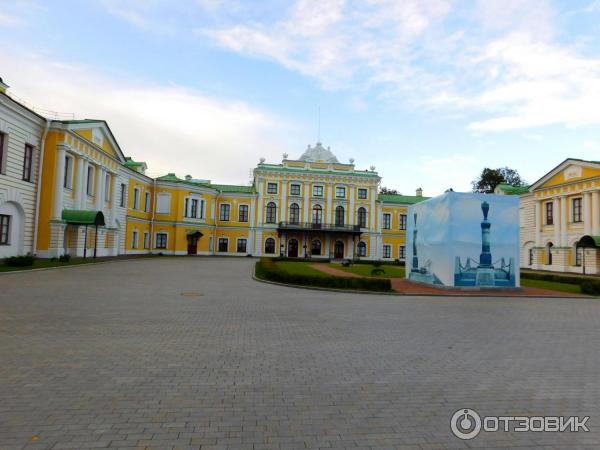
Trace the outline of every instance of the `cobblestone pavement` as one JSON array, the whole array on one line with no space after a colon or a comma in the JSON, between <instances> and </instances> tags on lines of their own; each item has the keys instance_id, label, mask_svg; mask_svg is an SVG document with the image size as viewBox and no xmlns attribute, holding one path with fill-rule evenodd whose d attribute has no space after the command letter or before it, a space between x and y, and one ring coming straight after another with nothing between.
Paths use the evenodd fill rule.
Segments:
<instances>
[{"instance_id":1,"label":"cobblestone pavement","mask_svg":"<svg viewBox=\"0 0 600 450\"><path fill-rule=\"evenodd\" d=\"M252 259L158 258L0 276L0 449L84 449L95 448L202 449L322 449L553 448L600 448L600 300L568 299L419 298L337 293L289 288L254 282L250 276ZM448 421L454 410L471 407L483 415L589 415L589 433L483 433L469 442L452 436Z\"/></svg>"}]
</instances>

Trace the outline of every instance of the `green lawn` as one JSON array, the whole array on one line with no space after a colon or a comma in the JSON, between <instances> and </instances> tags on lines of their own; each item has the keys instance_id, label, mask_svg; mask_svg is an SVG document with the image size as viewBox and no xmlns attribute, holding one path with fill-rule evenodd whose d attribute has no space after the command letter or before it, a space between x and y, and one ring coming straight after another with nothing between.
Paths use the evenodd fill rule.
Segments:
<instances>
[{"instance_id":1,"label":"green lawn","mask_svg":"<svg viewBox=\"0 0 600 450\"><path fill-rule=\"evenodd\" d=\"M344 267L340 264L330 264L331 267L336 269L366 277L371 277L375 276L383 278L405 278L405 270L403 266L389 265L382 265L378 267L383 270L386 273L379 275L372 275L371 273L375 266L368 264L356 264L349 267Z\"/></svg>"},{"instance_id":2,"label":"green lawn","mask_svg":"<svg viewBox=\"0 0 600 450\"><path fill-rule=\"evenodd\" d=\"M282 261L277 261L276 264L279 268L289 273L325 277L329 277L332 276L311 267L309 265L315 261L310 262Z\"/></svg>"},{"instance_id":3,"label":"green lawn","mask_svg":"<svg viewBox=\"0 0 600 450\"><path fill-rule=\"evenodd\" d=\"M70 262L60 262L57 260L53 261L49 259L37 259L32 266L19 267L15 267L9 266L5 264L0 264L0 272L6 272L22 270L26 270L44 268L78 265L102 261L102 259L98 259L88 258L85 259L81 258L71 258Z\"/></svg>"},{"instance_id":4,"label":"green lawn","mask_svg":"<svg viewBox=\"0 0 600 450\"><path fill-rule=\"evenodd\" d=\"M550 281L536 280L531 279L521 278L521 287L529 287L545 289L563 292L573 293L577 294L581 293L580 287L579 285L562 283Z\"/></svg>"}]
</instances>

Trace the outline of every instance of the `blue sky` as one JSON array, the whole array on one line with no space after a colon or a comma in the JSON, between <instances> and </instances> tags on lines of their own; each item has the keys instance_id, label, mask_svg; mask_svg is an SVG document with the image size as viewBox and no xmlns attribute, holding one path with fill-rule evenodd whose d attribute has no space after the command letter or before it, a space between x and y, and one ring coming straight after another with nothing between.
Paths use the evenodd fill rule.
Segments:
<instances>
[{"instance_id":1,"label":"blue sky","mask_svg":"<svg viewBox=\"0 0 600 450\"><path fill-rule=\"evenodd\" d=\"M4 45L0 60L0 75L11 86L10 93L39 108L107 120L127 154L147 162L153 176L169 172L231 183L248 183L250 170L262 158L279 163L284 152L295 158L317 140L317 110L321 108L321 140L344 162L353 157L359 169L374 165L387 185L409 195L421 186L427 195L439 194L449 187L465 191L484 166L510 166L517 170L531 183L567 157L600 160L600 0L471 0L368 0L360 2L339 0L253 1L197 0L193 1L141 0L70 1L0 0L0 35Z\"/></svg>"}]
</instances>

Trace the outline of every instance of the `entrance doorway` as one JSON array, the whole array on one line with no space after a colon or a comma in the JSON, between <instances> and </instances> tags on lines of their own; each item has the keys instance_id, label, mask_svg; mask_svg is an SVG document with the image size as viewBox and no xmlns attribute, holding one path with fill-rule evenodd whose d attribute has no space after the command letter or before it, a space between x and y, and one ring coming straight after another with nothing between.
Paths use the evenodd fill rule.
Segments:
<instances>
[{"instance_id":1,"label":"entrance doorway","mask_svg":"<svg viewBox=\"0 0 600 450\"><path fill-rule=\"evenodd\" d=\"M295 239L290 239L288 243L288 257L298 257L298 241Z\"/></svg>"},{"instance_id":2,"label":"entrance doorway","mask_svg":"<svg viewBox=\"0 0 600 450\"><path fill-rule=\"evenodd\" d=\"M343 242L339 240L335 242L334 249L334 258L337 259L343 259L344 257L344 244Z\"/></svg>"},{"instance_id":3,"label":"entrance doorway","mask_svg":"<svg viewBox=\"0 0 600 450\"><path fill-rule=\"evenodd\" d=\"M197 253L197 244L198 240L202 235L202 233L198 232L194 232L196 233L191 233L187 235L187 244L188 242L187 250L187 254L190 255L196 255Z\"/></svg>"}]
</instances>

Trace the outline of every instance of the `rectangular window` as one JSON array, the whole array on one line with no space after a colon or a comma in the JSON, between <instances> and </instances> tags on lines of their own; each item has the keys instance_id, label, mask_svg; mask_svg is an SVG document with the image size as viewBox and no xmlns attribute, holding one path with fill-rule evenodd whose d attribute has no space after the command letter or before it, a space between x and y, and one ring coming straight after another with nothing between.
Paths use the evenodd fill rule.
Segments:
<instances>
[{"instance_id":1,"label":"rectangular window","mask_svg":"<svg viewBox=\"0 0 600 450\"><path fill-rule=\"evenodd\" d=\"M10 222L11 216L5 215L0 215L0 245L8 245L10 240Z\"/></svg>"},{"instance_id":2,"label":"rectangular window","mask_svg":"<svg viewBox=\"0 0 600 450\"><path fill-rule=\"evenodd\" d=\"M200 218L203 219L205 218L205 202L202 198L202 200L200 200Z\"/></svg>"},{"instance_id":3,"label":"rectangular window","mask_svg":"<svg viewBox=\"0 0 600 450\"><path fill-rule=\"evenodd\" d=\"M576 247L575 250L575 266L581 266L582 264L582 259L584 248L580 247ZM530 264L528 265L532 265L532 256L530 256ZM530 253L534 252L532 251L534 250L530 249Z\"/></svg>"},{"instance_id":4,"label":"rectangular window","mask_svg":"<svg viewBox=\"0 0 600 450\"><path fill-rule=\"evenodd\" d=\"M228 239L226 238L219 238L218 243L218 252L228 252Z\"/></svg>"},{"instance_id":5,"label":"rectangular window","mask_svg":"<svg viewBox=\"0 0 600 450\"><path fill-rule=\"evenodd\" d=\"M143 243L144 249L148 249L150 244L149 241L149 234L148 232L144 232L144 239Z\"/></svg>"},{"instance_id":6,"label":"rectangular window","mask_svg":"<svg viewBox=\"0 0 600 450\"><path fill-rule=\"evenodd\" d=\"M391 258L391 246L389 245L384 245L383 248L383 258Z\"/></svg>"},{"instance_id":7,"label":"rectangular window","mask_svg":"<svg viewBox=\"0 0 600 450\"><path fill-rule=\"evenodd\" d=\"M240 253L246 253L247 245L247 239L243 238L241 238L237 240L237 252Z\"/></svg>"},{"instance_id":8,"label":"rectangular window","mask_svg":"<svg viewBox=\"0 0 600 450\"><path fill-rule=\"evenodd\" d=\"M582 199L580 198L574 198L572 201L572 221L577 223L582 222Z\"/></svg>"},{"instance_id":9,"label":"rectangular window","mask_svg":"<svg viewBox=\"0 0 600 450\"><path fill-rule=\"evenodd\" d=\"M87 173L87 177L86 192L88 196L92 196L93 194L94 169L93 166L88 166Z\"/></svg>"},{"instance_id":10,"label":"rectangular window","mask_svg":"<svg viewBox=\"0 0 600 450\"><path fill-rule=\"evenodd\" d=\"M5 150L6 143L7 139L6 138L6 134L2 133L0 133L0 174L4 174L5 172L4 162Z\"/></svg>"},{"instance_id":11,"label":"rectangular window","mask_svg":"<svg viewBox=\"0 0 600 450\"><path fill-rule=\"evenodd\" d=\"M405 246L399 246L399 259L405 259L406 255L405 254Z\"/></svg>"},{"instance_id":12,"label":"rectangular window","mask_svg":"<svg viewBox=\"0 0 600 450\"><path fill-rule=\"evenodd\" d=\"M383 229L391 229L391 214L387 213L384 213L383 216L383 226L382 224Z\"/></svg>"},{"instance_id":13,"label":"rectangular window","mask_svg":"<svg viewBox=\"0 0 600 450\"><path fill-rule=\"evenodd\" d=\"M105 179L104 197L104 201L106 202L110 201L110 186L111 178L109 174L106 174Z\"/></svg>"},{"instance_id":14,"label":"rectangular window","mask_svg":"<svg viewBox=\"0 0 600 450\"><path fill-rule=\"evenodd\" d=\"M399 229L402 230L406 230L407 224L407 215L405 214L401 214L399 217Z\"/></svg>"},{"instance_id":15,"label":"rectangular window","mask_svg":"<svg viewBox=\"0 0 600 450\"><path fill-rule=\"evenodd\" d=\"M157 233L156 236L156 243L155 248L160 249L166 249L167 247L167 234L165 233Z\"/></svg>"},{"instance_id":16,"label":"rectangular window","mask_svg":"<svg viewBox=\"0 0 600 450\"><path fill-rule=\"evenodd\" d=\"M529 249L528 255L529 257L529 266L533 265L534 259L534 254L533 249Z\"/></svg>"},{"instance_id":17,"label":"rectangular window","mask_svg":"<svg viewBox=\"0 0 600 450\"><path fill-rule=\"evenodd\" d=\"M220 207L220 215L219 220L222 221L229 221L230 219L230 205L228 204L221 204Z\"/></svg>"},{"instance_id":18,"label":"rectangular window","mask_svg":"<svg viewBox=\"0 0 600 450\"><path fill-rule=\"evenodd\" d=\"M149 212L150 208L150 194L151 193L147 192L145 194L145 199L144 212Z\"/></svg>"},{"instance_id":19,"label":"rectangular window","mask_svg":"<svg viewBox=\"0 0 600 450\"><path fill-rule=\"evenodd\" d=\"M291 184L290 187L290 195L299 196L301 192L301 186L298 184Z\"/></svg>"},{"instance_id":20,"label":"rectangular window","mask_svg":"<svg viewBox=\"0 0 600 450\"><path fill-rule=\"evenodd\" d=\"M138 246L138 233L137 231L133 231L132 236L132 245L131 245L133 249L136 249Z\"/></svg>"},{"instance_id":21,"label":"rectangular window","mask_svg":"<svg viewBox=\"0 0 600 450\"><path fill-rule=\"evenodd\" d=\"M125 184L121 184L120 203L120 207L125 207L126 188L127 188Z\"/></svg>"},{"instance_id":22,"label":"rectangular window","mask_svg":"<svg viewBox=\"0 0 600 450\"><path fill-rule=\"evenodd\" d=\"M240 205L239 208L239 222L248 222L248 205Z\"/></svg>"},{"instance_id":23,"label":"rectangular window","mask_svg":"<svg viewBox=\"0 0 600 450\"><path fill-rule=\"evenodd\" d=\"M313 186L313 196L316 197L322 197L323 195L323 186L317 185L319 186Z\"/></svg>"},{"instance_id":24,"label":"rectangular window","mask_svg":"<svg viewBox=\"0 0 600 450\"><path fill-rule=\"evenodd\" d=\"M189 198L185 198L184 211L184 216L185 218L189 217L189 203L190 199Z\"/></svg>"},{"instance_id":25,"label":"rectangular window","mask_svg":"<svg viewBox=\"0 0 600 450\"><path fill-rule=\"evenodd\" d=\"M363 188L359 188L358 191L358 199L367 199L367 189Z\"/></svg>"},{"instance_id":26,"label":"rectangular window","mask_svg":"<svg viewBox=\"0 0 600 450\"><path fill-rule=\"evenodd\" d=\"M270 194L277 194L277 183L268 183L267 188L267 193Z\"/></svg>"},{"instance_id":27,"label":"rectangular window","mask_svg":"<svg viewBox=\"0 0 600 450\"><path fill-rule=\"evenodd\" d=\"M73 165L72 163L73 159L69 156L65 156L64 173L64 178L63 187L66 188L71 189L72 187L72 169Z\"/></svg>"},{"instance_id":28,"label":"rectangular window","mask_svg":"<svg viewBox=\"0 0 600 450\"><path fill-rule=\"evenodd\" d=\"M190 216L193 218L198 218L198 199L191 199L191 207Z\"/></svg>"},{"instance_id":29,"label":"rectangular window","mask_svg":"<svg viewBox=\"0 0 600 450\"><path fill-rule=\"evenodd\" d=\"M26 144L24 150L23 173L23 181L31 181L32 172L33 156L33 146Z\"/></svg>"},{"instance_id":30,"label":"rectangular window","mask_svg":"<svg viewBox=\"0 0 600 450\"><path fill-rule=\"evenodd\" d=\"M346 188L344 187L338 187L340 186L336 187L336 198L345 198L346 196Z\"/></svg>"},{"instance_id":31,"label":"rectangular window","mask_svg":"<svg viewBox=\"0 0 600 450\"><path fill-rule=\"evenodd\" d=\"M139 189L134 187L133 209L137 210L138 208L139 210Z\"/></svg>"},{"instance_id":32,"label":"rectangular window","mask_svg":"<svg viewBox=\"0 0 600 450\"><path fill-rule=\"evenodd\" d=\"M545 205L546 225L553 225L553 202L546 202Z\"/></svg>"}]
</instances>

